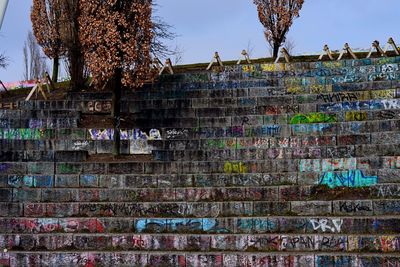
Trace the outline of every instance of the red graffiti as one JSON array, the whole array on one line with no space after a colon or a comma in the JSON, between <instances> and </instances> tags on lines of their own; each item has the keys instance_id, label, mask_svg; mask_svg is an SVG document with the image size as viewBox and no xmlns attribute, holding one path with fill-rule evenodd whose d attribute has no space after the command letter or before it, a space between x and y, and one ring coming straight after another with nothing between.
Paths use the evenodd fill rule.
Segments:
<instances>
[{"instance_id":1,"label":"red graffiti","mask_svg":"<svg viewBox=\"0 0 400 267\"><path fill-rule=\"evenodd\" d=\"M140 248L138 249L144 248L145 243L143 239L141 237L137 238L133 237L132 240L133 246L136 248Z\"/></svg>"}]
</instances>

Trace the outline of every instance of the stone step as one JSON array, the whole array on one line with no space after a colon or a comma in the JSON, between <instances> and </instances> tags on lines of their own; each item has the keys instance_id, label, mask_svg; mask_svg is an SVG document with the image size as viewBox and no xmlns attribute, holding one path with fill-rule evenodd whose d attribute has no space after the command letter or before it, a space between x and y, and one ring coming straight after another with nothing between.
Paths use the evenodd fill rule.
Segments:
<instances>
[{"instance_id":1,"label":"stone step","mask_svg":"<svg viewBox=\"0 0 400 267\"><path fill-rule=\"evenodd\" d=\"M152 119L207 118L215 118L235 116L273 115L295 115L313 113L338 113L349 114L348 117L353 120L356 120L357 118L352 119L352 114L364 114L369 111L377 112L381 112L383 118L393 118L397 116L389 114L393 112L397 113L400 108L400 99L376 99L372 100L354 101L349 102L316 104L315 103L299 104L294 104L290 103L286 104L267 104L243 106L239 106L219 107L217 106L205 108L178 108L164 109L160 108L156 110L152 109L144 110L135 113L132 118L137 119L139 118Z\"/></svg>"},{"instance_id":2,"label":"stone step","mask_svg":"<svg viewBox=\"0 0 400 267\"><path fill-rule=\"evenodd\" d=\"M264 190L249 189L250 194L254 194L263 199L280 199L280 201L267 201L231 200L197 201L193 202L183 201L170 201L153 199L147 202L137 202L133 200L126 202L121 201L115 202L106 201L102 202L74 202L71 195L59 195L64 202L41 202L42 198L47 201L53 198L51 190L24 189L1 189L2 210L10 210L21 217L21 206L7 206L11 203L23 203L23 212L22 216L39 218L52 217L119 217L172 218L177 217L181 218L192 217L249 217L272 216L292 217L313 216L357 216L361 217L370 216L393 218L400 214L400 199L360 200L345 200L326 201L316 200L312 201L305 198L291 197L287 198L285 188L281 187L279 193L277 187ZM81 190L82 195L88 194L89 190ZM13 216L8 214L2 214L3 217ZM42 190L45 195L41 197ZM312 194L308 193L309 199ZM235 194L235 190L230 190Z\"/></svg>"},{"instance_id":3,"label":"stone step","mask_svg":"<svg viewBox=\"0 0 400 267\"><path fill-rule=\"evenodd\" d=\"M306 97L311 94L316 96L320 95L322 99L333 100L345 98L348 93L348 97L355 97L350 93L355 93L357 98L357 91L385 91L392 88L398 88L400 85L397 81L367 81L369 82L346 83L331 85L298 85L294 87L288 88L284 86L279 87L277 86L257 87L228 89L200 89L182 90L166 87L162 89L148 87L150 88L139 89L132 92L127 92L123 99L126 101L134 101L138 102L135 106L140 106L145 103L160 102L165 103L165 100L171 101L190 99L196 100L200 103L202 98L210 98L214 99L221 98L252 97L282 97L290 95L296 97ZM325 98L321 96L326 94Z\"/></svg>"},{"instance_id":4,"label":"stone step","mask_svg":"<svg viewBox=\"0 0 400 267\"><path fill-rule=\"evenodd\" d=\"M83 140L79 138L75 140L60 140L56 139L46 140L10 140L6 139L0 140L0 157L5 157L4 161L15 161L19 159L23 159L36 158L31 155L41 154L45 155L47 151L50 156L56 152L60 151L73 152L86 152L90 155L97 154L107 154L112 153L113 140ZM129 141L125 140L121 140L121 154L125 155L130 153L130 148ZM157 141L152 142L152 146L156 147ZM12 155L9 157L6 155Z\"/></svg>"},{"instance_id":5,"label":"stone step","mask_svg":"<svg viewBox=\"0 0 400 267\"><path fill-rule=\"evenodd\" d=\"M30 120L22 119L9 118L5 119L0 119L0 128L5 129L21 128L42 129L46 128L46 129L69 128L78 128L78 123L80 119L79 117L73 118L50 118L45 119L28 119Z\"/></svg>"},{"instance_id":6,"label":"stone step","mask_svg":"<svg viewBox=\"0 0 400 267\"><path fill-rule=\"evenodd\" d=\"M76 111L58 110L28 110L16 109L14 110L0 110L0 119L21 120L36 120L40 119L45 120L49 119L51 120L58 119L62 120L63 119L80 119L80 112Z\"/></svg>"},{"instance_id":7,"label":"stone step","mask_svg":"<svg viewBox=\"0 0 400 267\"><path fill-rule=\"evenodd\" d=\"M10 198L12 187L25 190L42 188L47 189L53 189L57 192L68 192L68 190L56 190L54 189L91 189L95 192L104 191L107 187L112 191L131 192L143 192L138 195L162 191L169 192L165 197L172 195L182 195L185 191L198 197L212 198L214 193L213 187L218 187L221 192L245 192L243 196L254 194L261 198L265 192L281 192L281 198L276 194L278 199L286 200L292 192L301 191L308 192L309 197L307 200L329 200L354 198L365 199L400 198L400 187L395 185L399 178L393 177L400 173L395 169L381 170L377 184L374 179L368 184L360 184L363 179L360 170L347 173L353 180L346 181L345 176L346 172L336 172L340 178L336 184L334 178L331 182L324 180L326 173L304 173L290 172L242 174L194 174L190 175L176 174L154 174L150 175L140 174L115 175L99 174L55 174L50 163L40 165L32 163L34 169L30 174L0 175L0 188L8 189L4 192L6 198ZM376 174L376 171L363 171L362 175ZM328 176L335 178L334 174L328 171ZM356 192L355 196L348 195L352 191ZM317 195L325 190L324 194ZM76 193L81 191L70 191Z\"/></svg>"},{"instance_id":8,"label":"stone step","mask_svg":"<svg viewBox=\"0 0 400 267\"><path fill-rule=\"evenodd\" d=\"M400 96L400 89L390 89L390 84L381 89L375 84L372 85L368 84L372 88L359 88L363 90L344 92L334 92L330 91L325 93L291 92L287 92L287 94L269 95L265 95L272 89L266 88L253 89L252 88L234 91L224 90L218 93L215 92L206 94L201 94L197 99L195 94L189 95L183 98L172 98L168 99L168 96L158 101L156 96L149 99L131 96L127 99L123 100L122 105L131 108L132 105L138 110L160 108L158 107L169 108L201 108L209 107L250 106L258 104L276 104L293 103L297 104L302 103L335 103L339 102L397 98ZM153 93L160 93L158 90Z\"/></svg>"},{"instance_id":9,"label":"stone step","mask_svg":"<svg viewBox=\"0 0 400 267\"><path fill-rule=\"evenodd\" d=\"M151 85L151 87L161 91L167 88L175 90L189 90L210 89L214 90L223 89L248 88L259 87L278 87L285 86L296 92L297 92L298 88L306 85L319 86L332 85L333 89L339 91L342 87L336 87L336 85L355 83L360 83L374 81L397 81L399 77L399 70L398 63L392 66L397 69L388 72L374 71L367 73L356 73L356 69L353 70L349 69L345 70L347 73L337 75L323 76L288 76L285 74L279 75L271 75L260 72L247 73L238 77L227 77L223 71L210 79L199 81L178 81Z\"/></svg>"},{"instance_id":10,"label":"stone step","mask_svg":"<svg viewBox=\"0 0 400 267\"><path fill-rule=\"evenodd\" d=\"M188 89L199 88L232 87L236 87L241 81L260 79L269 80L273 84L291 85L306 84L312 81L322 84L334 84L348 82L355 82L381 80L396 80L399 67L397 63L392 64L387 64L363 67L350 67L310 71L306 70L294 71L278 71L274 72L264 71L256 65L251 66L227 67L223 68L221 72L207 72L182 75L171 75L165 76L160 79L161 83L148 85L144 88L155 87L161 90L166 87L173 88ZM169 78L169 81L162 78Z\"/></svg>"},{"instance_id":11,"label":"stone step","mask_svg":"<svg viewBox=\"0 0 400 267\"><path fill-rule=\"evenodd\" d=\"M23 202L22 197L26 197L25 201L41 205L41 203L76 203L80 205L89 204L104 206L104 203L124 203L128 208L131 203L150 205L161 201L180 205L184 202L202 204L211 203L219 205L227 205L233 202L245 203L248 209L253 209L253 216L343 216L381 216L400 215L400 199L373 199L376 192L365 190L364 195L359 194L357 200L342 199L338 200L300 200L285 201L286 195L280 195L287 187L231 188L216 189L208 188L186 188L164 189L113 189L109 190L96 188L88 183L92 182L86 175L80 178L80 188L56 189L51 188L53 181L44 177L40 180L36 177L30 181L25 180L23 184L32 183L17 189L1 189L3 200L15 203ZM3 210L9 210L11 207L4 206ZM246 213L240 215L250 216L247 210ZM266 201L273 198L274 202ZM15 182L15 178L9 182ZM387 184L385 188L391 188ZM37 188L31 189L32 185Z\"/></svg>"},{"instance_id":12,"label":"stone step","mask_svg":"<svg viewBox=\"0 0 400 267\"><path fill-rule=\"evenodd\" d=\"M344 253L342 252L398 253L400 250L398 246L388 246L386 242L396 244L400 238L399 236L359 236L355 237L343 235L340 236L327 234L315 236L317 235L254 235L250 237L246 235L198 235L194 234L190 235L153 235L143 234L139 236L135 235L116 235L112 237L100 234L95 235L85 234L74 235L70 234L62 234L57 237L47 235L35 234L30 235L19 235L21 236L9 235L0 237L13 244L10 249L17 248L30 251L40 250L57 251L64 251L72 249L76 251L106 250L121 251L184 251L189 252L194 250L199 251L210 251L219 252L228 251L245 252L249 251L258 252L310 252L319 251L320 253L329 252ZM56 240L62 240L65 242L53 242Z\"/></svg>"},{"instance_id":13,"label":"stone step","mask_svg":"<svg viewBox=\"0 0 400 267\"><path fill-rule=\"evenodd\" d=\"M365 253L365 255L358 255L358 253L328 253L317 252L311 253L293 252L289 254L284 252L271 252L267 253L247 252L202 252L198 251L186 252L151 252L129 251L101 252L94 250L87 252L49 252L45 251L29 252L9 252L2 255L1 262L8 266L22 266L26 265L53 266L70 266L72 262L75 266L96 265L103 265L107 266L118 265L130 265L134 262L138 266L158 266L193 267L205 266L214 267L225 267L272 266L305 266L310 267L325 266L352 267L375 266L397 266L400 262L400 258L398 255Z\"/></svg>"},{"instance_id":14,"label":"stone step","mask_svg":"<svg viewBox=\"0 0 400 267\"><path fill-rule=\"evenodd\" d=\"M333 173L329 175L336 175L332 172L345 172L350 176L355 172L362 176L361 172L378 171L378 176L386 177L388 172L395 173L400 170L396 156L384 162L372 156L371 158L366 157L360 158L338 158L334 159L330 158L316 159L279 159L251 160L209 161L202 161L158 162L138 160L126 161L108 162L86 162L82 163L56 162L53 167L49 165L55 162L42 163L26 162L4 162L0 163L0 169L3 175L47 174L149 174L153 173L174 174L197 174L195 173L228 175L235 174L252 174L282 172L317 173ZM73 152L66 153L67 157L71 155L85 155L85 151L77 153ZM48 173L47 169L52 171Z\"/></svg>"},{"instance_id":15,"label":"stone step","mask_svg":"<svg viewBox=\"0 0 400 267\"><path fill-rule=\"evenodd\" d=\"M298 151L298 154L303 154L317 149L321 150L321 156L327 153L342 154L346 154L346 147L357 152L361 152L366 148L381 147L390 150L390 145L398 143L396 137L397 135L390 132L371 133L328 136L305 136L277 137L238 137L216 138L207 138L199 139L197 137L181 139L146 140L156 155L160 151L166 150L170 153L177 153L180 151L192 151L201 150L208 154L212 151L229 150L237 151L244 150L259 149L264 151L268 149L279 149L279 151ZM29 151L87 151L92 154L97 153L105 153L112 145L112 140L86 140L77 136L72 140L59 139L39 140L0 139L0 149L4 152L12 151L17 152L28 150ZM122 148L129 146L129 140L121 140ZM171 137L179 131L167 130L167 134ZM158 155L159 160L165 159L163 155ZM381 151L377 149L375 153Z\"/></svg>"},{"instance_id":16,"label":"stone step","mask_svg":"<svg viewBox=\"0 0 400 267\"><path fill-rule=\"evenodd\" d=\"M9 234L26 234L77 233L97 233L120 234L124 233L131 234L147 234L151 233L158 234L221 234L248 234L250 238L252 235L273 233L280 234L308 234L312 235L325 233L329 234L344 235L358 234L387 235L391 235L398 232L399 216L394 216L390 218L358 217L314 217L310 216L306 217L296 217L290 216L282 217L269 216L267 217L250 217L242 218L236 217L214 218L203 218L199 217L185 218L134 218L112 217L70 217L63 218L57 217L35 218L24 217L16 218L0 218L0 233Z\"/></svg>"},{"instance_id":17,"label":"stone step","mask_svg":"<svg viewBox=\"0 0 400 267\"><path fill-rule=\"evenodd\" d=\"M20 101L18 103L18 108L23 111L36 112L41 112L45 111L52 112L58 112L62 111L67 112L79 112L91 114L109 114L111 111L111 100L109 99L105 100L101 99L99 100L80 100L42 100Z\"/></svg>"},{"instance_id":18,"label":"stone step","mask_svg":"<svg viewBox=\"0 0 400 267\"><path fill-rule=\"evenodd\" d=\"M140 195L149 200L149 205L153 201L157 202L162 199L173 199L173 205L186 203L178 203L190 198L196 201L206 201L202 204L216 204L211 201L224 201L231 204L246 207L252 210L253 204L261 210L266 209L265 217L273 205L261 201L270 200L280 201L282 205L274 205L277 209L275 215L282 215L287 214L291 216L308 212L318 214L329 214L333 208L330 208L331 201L348 201L355 204L354 198L369 205L369 200L374 200L376 215L399 214L399 192L394 180L392 184L374 184L362 187L353 187L343 186L332 188L326 185L296 185L281 185L262 187L242 187L234 188L228 187L220 190L221 195L214 195L219 192L206 187L202 188L170 188L161 190L153 189L149 190L135 189L113 189L109 191L124 194L118 197L112 196L103 189L97 187L96 175L85 175L70 177L75 179L67 180L65 176L57 176L55 182L57 188L53 188L54 182L51 175L36 176L10 177L9 182L18 182L18 179L24 178L23 187L19 188L0 188L1 196L0 201L17 203L30 202L44 207L47 202L52 200L56 203L71 202L75 201L75 205L88 204L83 201L99 201L98 205L93 206L94 211L96 206L101 210L104 203L110 200L122 200L137 201ZM283 214L279 212L279 207L289 212ZM128 202L121 206L129 207L132 202ZM290 202L292 202L294 211L290 212ZM158 200L154 197L162 195L163 191L166 196L160 196ZM313 208L318 208L321 210L309 211ZM235 200L239 203L230 203ZM82 203L76 202L82 199ZM66 189L67 185L72 188ZM381 208L379 213L377 208ZM131 196L125 194L132 194Z\"/></svg>"},{"instance_id":19,"label":"stone step","mask_svg":"<svg viewBox=\"0 0 400 267\"><path fill-rule=\"evenodd\" d=\"M277 148L259 148L254 146L245 148L234 148L218 149L218 148L206 150L173 150L171 149L165 150L154 149L152 152L155 161L226 161L237 160L248 161L252 160L289 159L307 159L336 158L371 157L392 156L397 155L399 142L397 141L390 140L391 142L386 138L376 142L379 144L370 144L351 146L318 147L292 148L285 147Z\"/></svg>"},{"instance_id":20,"label":"stone step","mask_svg":"<svg viewBox=\"0 0 400 267\"><path fill-rule=\"evenodd\" d=\"M225 116L223 112L215 117L200 117L195 114L197 110L193 110L189 113L184 113L183 117L179 117L178 113L172 112L172 113L160 111L156 112L128 115L126 118L129 124L141 128L193 128L197 127L202 128L212 128L234 126L240 127L261 126L270 124L291 125L299 125L292 128L301 127L300 123L305 127L310 124L323 123L332 123L330 124L340 123L374 121L378 122L383 126L398 123L400 116L400 109L394 110L353 111L348 111L344 110L335 112L318 112L300 113L276 115L236 115ZM215 113L215 110L210 111Z\"/></svg>"}]
</instances>

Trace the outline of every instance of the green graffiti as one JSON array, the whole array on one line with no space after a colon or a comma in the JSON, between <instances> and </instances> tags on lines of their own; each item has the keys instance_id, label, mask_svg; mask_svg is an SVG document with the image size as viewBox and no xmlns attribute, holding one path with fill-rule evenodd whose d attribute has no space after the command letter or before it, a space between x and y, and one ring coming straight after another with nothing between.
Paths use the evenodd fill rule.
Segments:
<instances>
[{"instance_id":1,"label":"green graffiti","mask_svg":"<svg viewBox=\"0 0 400 267\"><path fill-rule=\"evenodd\" d=\"M38 129L23 128L19 129L1 129L1 133L0 136L4 137L3 138L3 139L12 140L38 140L51 138L51 130L47 129Z\"/></svg>"},{"instance_id":2,"label":"green graffiti","mask_svg":"<svg viewBox=\"0 0 400 267\"><path fill-rule=\"evenodd\" d=\"M58 165L58 173L68 173L66 174L78 173L79 171L79 167L75 165L67 163L62 163Z\"/></svg>"},{"instance_id":3,"label":"green graffiti","mask_svg":"<svg viewBox=\"0 0 400 267\"><path fill-rule=\"evenodd\" d=\"M307 114L297 114L293 117L292 118L290 122L292 124L298 124L317 123L328 123L337 122L336 114L315 113L314 113L311 113Z\"/></svg>"}]
</instances>

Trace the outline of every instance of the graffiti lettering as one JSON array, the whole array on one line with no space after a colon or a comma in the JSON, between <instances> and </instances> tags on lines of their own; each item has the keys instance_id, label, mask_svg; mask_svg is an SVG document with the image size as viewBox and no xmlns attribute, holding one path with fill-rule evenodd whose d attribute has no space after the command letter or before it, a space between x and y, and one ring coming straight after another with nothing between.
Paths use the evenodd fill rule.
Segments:
<instances>
[{"instance_id":1,"label":"graffiti lettering","mask_svg":"<svg viewBox=\"0 0 400 267\"><path fill-rule=\"evenodd\" d=\"M328 230L332 232L333 233L338 232L338 234L341 230L341 227L343 223L343 220L341 219L310 219L310 223L311 223L314 230L318 230L321 229L321 231L325 232Z\"/></svg>"},{"instance_id":2,"label":"graffiti lettering","mask_svg":"<svg viewBox=\"0 0 400 267\"><path fill-rule=\"evenodd\" d=\"M350 111L345 113L345 117L346 121L363 121L367 120L367 112L360 112L354 111Z\"/></svg>"},{"instance_id":3,"label":"graffiti lettering","mask_svg":"<svg viewBox=\"0 0 400 267\"><path fill-rule=\"evenodd\" d=\"M371 186L377 184L378 180L378 176L365 176L361 170L348 170L350 171L337 172L339 173L331 172L327 172L323 174L320 178L318 183L321 185L326 185L331 188L340 187L362 187Z\"/></svg>"},{"instance_id":4,"label":"graffiti lettering","mask_svg":"<svg viewBox=\"0 0 400 267\"><path fill-rule=\"evenodd\" d=\"M362 211L372 211L372 210L369 206L365 206L359 203L349 202L342 202L341 204L340 202L339 208L340 212L346 212L350 213Z\"/></svg>"},{"instance_id":5,"label":"graffiti lettering","mask_svg":"<svg viewBox=\"0 0 400 267\"><path fill-rule=\"evenodd\" d=\"M356 101L360 99L356 93L351 93L351 92L349 93L338 93L324 94L320 94L317 96L317 100L322 100L326 103L340 102L349 101Z\"/></svg>"},{"instance_id":6,"label":"graffiti lettering","mask_svg":"<svg viewBox=\"0 0 400 267\"><path fill-rule=\"evenodd\" d=\"M89 101L87 105L88 111L91 112L102 112L106 113L111 112L111 109L112 105L110 101Z\"/></svg>"},{"instance_id":7,"label":"graffiti lettering","mask_svg":"<svg viewBox=\"0 0 400 267\"><path fill-rule=\"evenodd\" d=\"M235 174L242 173L247 173L248 171L248 167L242 162L225 162L224 167L224 172L228 174L237 173Z\"/></svg>"},{"instance_id":8,"label":"graffiti lettering","mask_svg":"<svg viewBox=\"0 0 400 267\"><path fill-rule=\"evenodd\" d=\"M326 123L335 122L337 121L336 114L315 113L310 113L308 114L298 114L293 117L292 118L290 122L292 124L296 124L315 123Z\"/></svg>"}]
</instances>

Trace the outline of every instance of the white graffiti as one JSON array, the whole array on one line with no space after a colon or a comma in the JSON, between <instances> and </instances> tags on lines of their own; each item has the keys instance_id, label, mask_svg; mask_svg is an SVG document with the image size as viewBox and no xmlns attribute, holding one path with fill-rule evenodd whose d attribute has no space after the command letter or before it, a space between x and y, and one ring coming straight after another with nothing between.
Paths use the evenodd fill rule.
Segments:
<instances>
[{"instance_id":1,"label":"white graffiti","mask_svg":"<svg viewBox=\"0 0 400 267\"><path fill-rule=\"evenodd\" d=\"M75 150L82 150L86 149L89 145L89 142L87 141L75 141L72 146L72 149Z\"/></svg>"},{"instance_id":2,"label":"white graffiti","mask_svg":"<svg viewBox=\"0 0 400 267\"><path fill-rule=\"evenodd\" d=\"M384 99L386 100L381 100L381 102L384 106L385 109L398 109L400 106L400 101L397 99L392 99L388 100Z\"/></svg>"},{"instance_id":3,"label":"white graffiti","mask_svg":"<svg viewBox=\"0 0 400 267\"><path fill-rule=\"evenodd\" d=\"M379 186L378 189L377 196L380 197L400 197L400 186L396 185L390 186L384 185L386 186Z\"/></svg>"},{"instance_id":4,"label":"white graffiti","mask_svg":"<svg viewBox=\"0 0 400 267\"><path fill-rule=\"evenodd\" d=\"M155 129L151 129L148 135L146 132L142 131L139 129L135 129L133 130L121 130L120 132L121 140L162 140L161 134L159 130Z\"/></svg>"},{"instance_id":5,"label":"white graffiti","mask_svg":"<svg viewBox=\"0 0 400 267\"><path fill-rule=\"evenodd\" d=\"M391 73L399 70L398 65L399 64L384 64L386 65L382 65L381 70L382 73Z\"/></svg>"},{"instance_id":6,"label":"white graffiti","mask_svg":"<svg viewBox=\"0 0 400 267\"><path fill-rule=\"evenodd\" d=\"M332 232L333 233L338 232L338 234L341 230L341 227L343 223L343 220L341 219L310 219L310 223L311 223L314 230L318 230L321 229L321 231L325 232L328 230Z\"/></svg>"},{"instance_id":7,"label":"white graffiti","mask_svg":"<svg viewBox=\"0 0 400 267\"><path fill-rule=\"evenodd\" d=\"M130 140L130 154L151 154L153 149L154 149L153 146L149 145L148 142L150 140L162 140L161 134L159 130L155 129L151 129L148 134L138 129L134 129L136 130L128 131L124 131L126 132L121 131L121 139Z\"/></svg>"},{"instance_id":8,"label":"white graffiti","mask_svg":"<svg viewBox=\"0 0 400 267\"><path fill-rule=\"evenodd\" d=\"M180 129L182 130L176 129L170 129L172 130L167 130L167 139L174 139L178 138L183 139L188 137L189 131L186 129Z\"/></svg>"},{"instance_id":9,"label":"white graffiti","mask_svg":"<svg viewBox=\"0 0 400 267\"><path fill-rule=\"evenodd\" d=\"M130 154L140 155L141 154L151 154L153 149L153 147L148 144L147 140L139 139L135 140L131 140L130 143Z\"/></svg>"},{"instance_id":10,"label":"white graffiti","mask_svg":"<svg viewBox=\"0 0 400 267\"><path fill-rule=\"evenodd\" d=\"M104 130L98 129L89 129L89 133L91 138L91 140L113 140L114 132L114 130L112 129L102 129Z\"/></svg>"}]
</instances>

